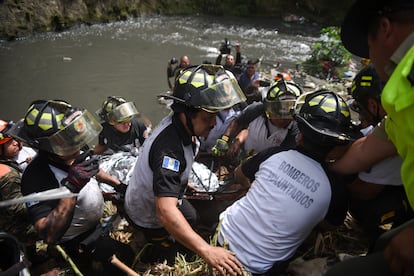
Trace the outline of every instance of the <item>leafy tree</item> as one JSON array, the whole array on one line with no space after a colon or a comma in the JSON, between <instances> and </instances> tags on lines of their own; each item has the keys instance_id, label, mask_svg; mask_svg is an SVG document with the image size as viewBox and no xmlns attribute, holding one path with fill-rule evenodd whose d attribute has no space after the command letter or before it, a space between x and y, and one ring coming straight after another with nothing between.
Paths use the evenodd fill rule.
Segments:
<instances>
[{"instance_id":1,"label":"leafy tree","mask_svg":"<svg viewBox=\"0 0 414 276\"><path fill-rule=\"evenodd\" d=\"M348 65L351 58L351 53L347 51L341 42L340 35L340 28L331 26L324 28L320 31L320 37L316 43L312 47L311 57L303 63L305 71L310 74L318 76L323 76L324 78L341 77L342 72L347 65Z\"/></svg>"}]
</instances>

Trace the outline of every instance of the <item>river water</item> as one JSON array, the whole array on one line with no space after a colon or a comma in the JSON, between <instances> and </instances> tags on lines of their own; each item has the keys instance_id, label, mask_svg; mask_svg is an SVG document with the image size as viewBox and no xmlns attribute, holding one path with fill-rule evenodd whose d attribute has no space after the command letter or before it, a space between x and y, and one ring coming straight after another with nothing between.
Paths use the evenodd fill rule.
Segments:
<instances>
[{"instance_id":1,"label":"river water","mask_svg":"<svg viewBox=\"0 0 414 276\"><path fill-rule=\"evenodd\" d=\"M232 43L240 42L242 55L253 59L263 57L262 70L268 69L274 64L281 63L281 68L292 67L296 63L304 60L309 56L311 46L319 34L319 27L309 23L287 23L274 19L227 18L195 16L155 16L135 18L127 21L87 26L78 26L64 32L37 34L11 42L0 41L0 119L17 120L23 116L30 102L37 99L64 99L76 106L84 107L93 112L99 108L106 97L110 95L119 95L135 102L139 110L146 115L156 125L169 111L157 102L156 95L167 90L166 68L168 60L174 57L178 58L184 54L189 56L192 64L198 64L206 60L214 63L221 43L226 37Z\"/></svg>"}]
</instances>

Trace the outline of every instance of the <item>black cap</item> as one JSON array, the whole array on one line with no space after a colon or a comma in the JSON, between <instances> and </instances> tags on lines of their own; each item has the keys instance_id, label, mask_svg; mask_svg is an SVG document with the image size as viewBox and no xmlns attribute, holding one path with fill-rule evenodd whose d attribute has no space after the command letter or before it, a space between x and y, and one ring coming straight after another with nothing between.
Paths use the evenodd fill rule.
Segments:
<instances>
[{"instance_id":1,"label":"black cap","mask_svg":"<svg viewBox=\"0 0 414 276\"><path fill-rule=\"evenodd\" d=\"M346 49L351 52L351 53L361 57L368 58L369 54L367 39L368 33L368 26L372 19L380 16L389 14L403 10L414 9L414 0L356 0L347 13L342 24L341 35L342 42Z\"/></svg>"}]
</instances>

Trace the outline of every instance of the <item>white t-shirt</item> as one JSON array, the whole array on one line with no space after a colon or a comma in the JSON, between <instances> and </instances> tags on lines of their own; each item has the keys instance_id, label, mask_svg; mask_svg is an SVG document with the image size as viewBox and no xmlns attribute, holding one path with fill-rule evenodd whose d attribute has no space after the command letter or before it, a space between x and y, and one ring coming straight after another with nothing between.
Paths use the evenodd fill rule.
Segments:
<instances>
[{"instance_id":1,"label":"white t-shirt","mask_svg":"<svg viewBox=\"0 0 414 276\"><path fill-rule=\"evenodd\" d=\"M96 182L93 177L79 192L77 197L77 201L75 206L74 213L71 223L69 227L61 239L62 242L68 241L85 232L89 230L94 229L99 222L103 214L104 202L103 196L97 181ZM67 177L67 172L60 169L51 165L48 165L54 174L60 184L63 178Z\"/></svg>"},{"instance_id":2,"label":"white t-shirt","mask_svg":"<svg viewBox=\"0 0 414 276\"><path fill-rule=\"evenodd\" d=\"M268 148L275 146L279 146L285 139L288 133L288 129L292 127L293 121L285 128L279 128L268 121L266 124L267 119L262 116L259 116L249 124L248 128L249 132L248 136L244 144L244 149L249 152L249 151L254 150L255 152L259 152Z\"/></svg>"},{"instance_id":3,"label":"white t-shirt","mask_svg":"<svg viewBox=\"0 0 414 276\"><path fill-rule=\"evenodd\" d=\"M379 162L367 170L359 173L358 177L363 181L370 183L383 185L402 186L403 184L401 177L401 173L402 159L399 155L397 155L385 159ZM374 128L370 126L361 131L366 135L372 132Z\"/></svg>"},{"instance_id":4,"label":"white t-shirt","mask_svg":"<svg viewBox=\"0 0 414 276\"><path fill-rule=\"evenodd\" d=\"M221 221L219 240L221 244L228 242L230 250L236 253L237 257L247 270L252 273L263 273L269 270L275 262L286 260L292 256L300 245L309 234L315 225L324 219L329 207L331 196L331 190L329 180L321 165L313 159L294 150L290 150L273 155L261 164L250 189L245 196L237 201L220 214Z\"/></svg>"},{"instance_id":5,"label":"white t-shirt","mask_svg":"<svg viewBox=\"0 0 414 276\"><path fill-rule=\"evenodd\" d=\"M37 152L33 149L31 147L23 146L21 150L19 152L15 159L19 166L22 170L23 171L25 170L29 162L26 161L32 159L36 156Z\"/></svg>"}]
</instances>

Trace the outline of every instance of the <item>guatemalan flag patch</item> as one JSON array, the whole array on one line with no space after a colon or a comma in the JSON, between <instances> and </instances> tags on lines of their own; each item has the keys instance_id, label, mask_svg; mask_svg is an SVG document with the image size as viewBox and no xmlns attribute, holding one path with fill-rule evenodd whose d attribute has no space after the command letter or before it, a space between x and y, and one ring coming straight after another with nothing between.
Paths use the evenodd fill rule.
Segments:
<instances>
[{"instance_id":1,"label":"guatemalan flag patch","mask_svg":"<svg viewBox=\"0 0 414 276\"><path fill-rule=\"evenodd\" d=\"M163 168L177 172L179 171L180 162L177 160L168 156L164 156L163 159L162 168Z\"/></svg>"}]
</instances>

